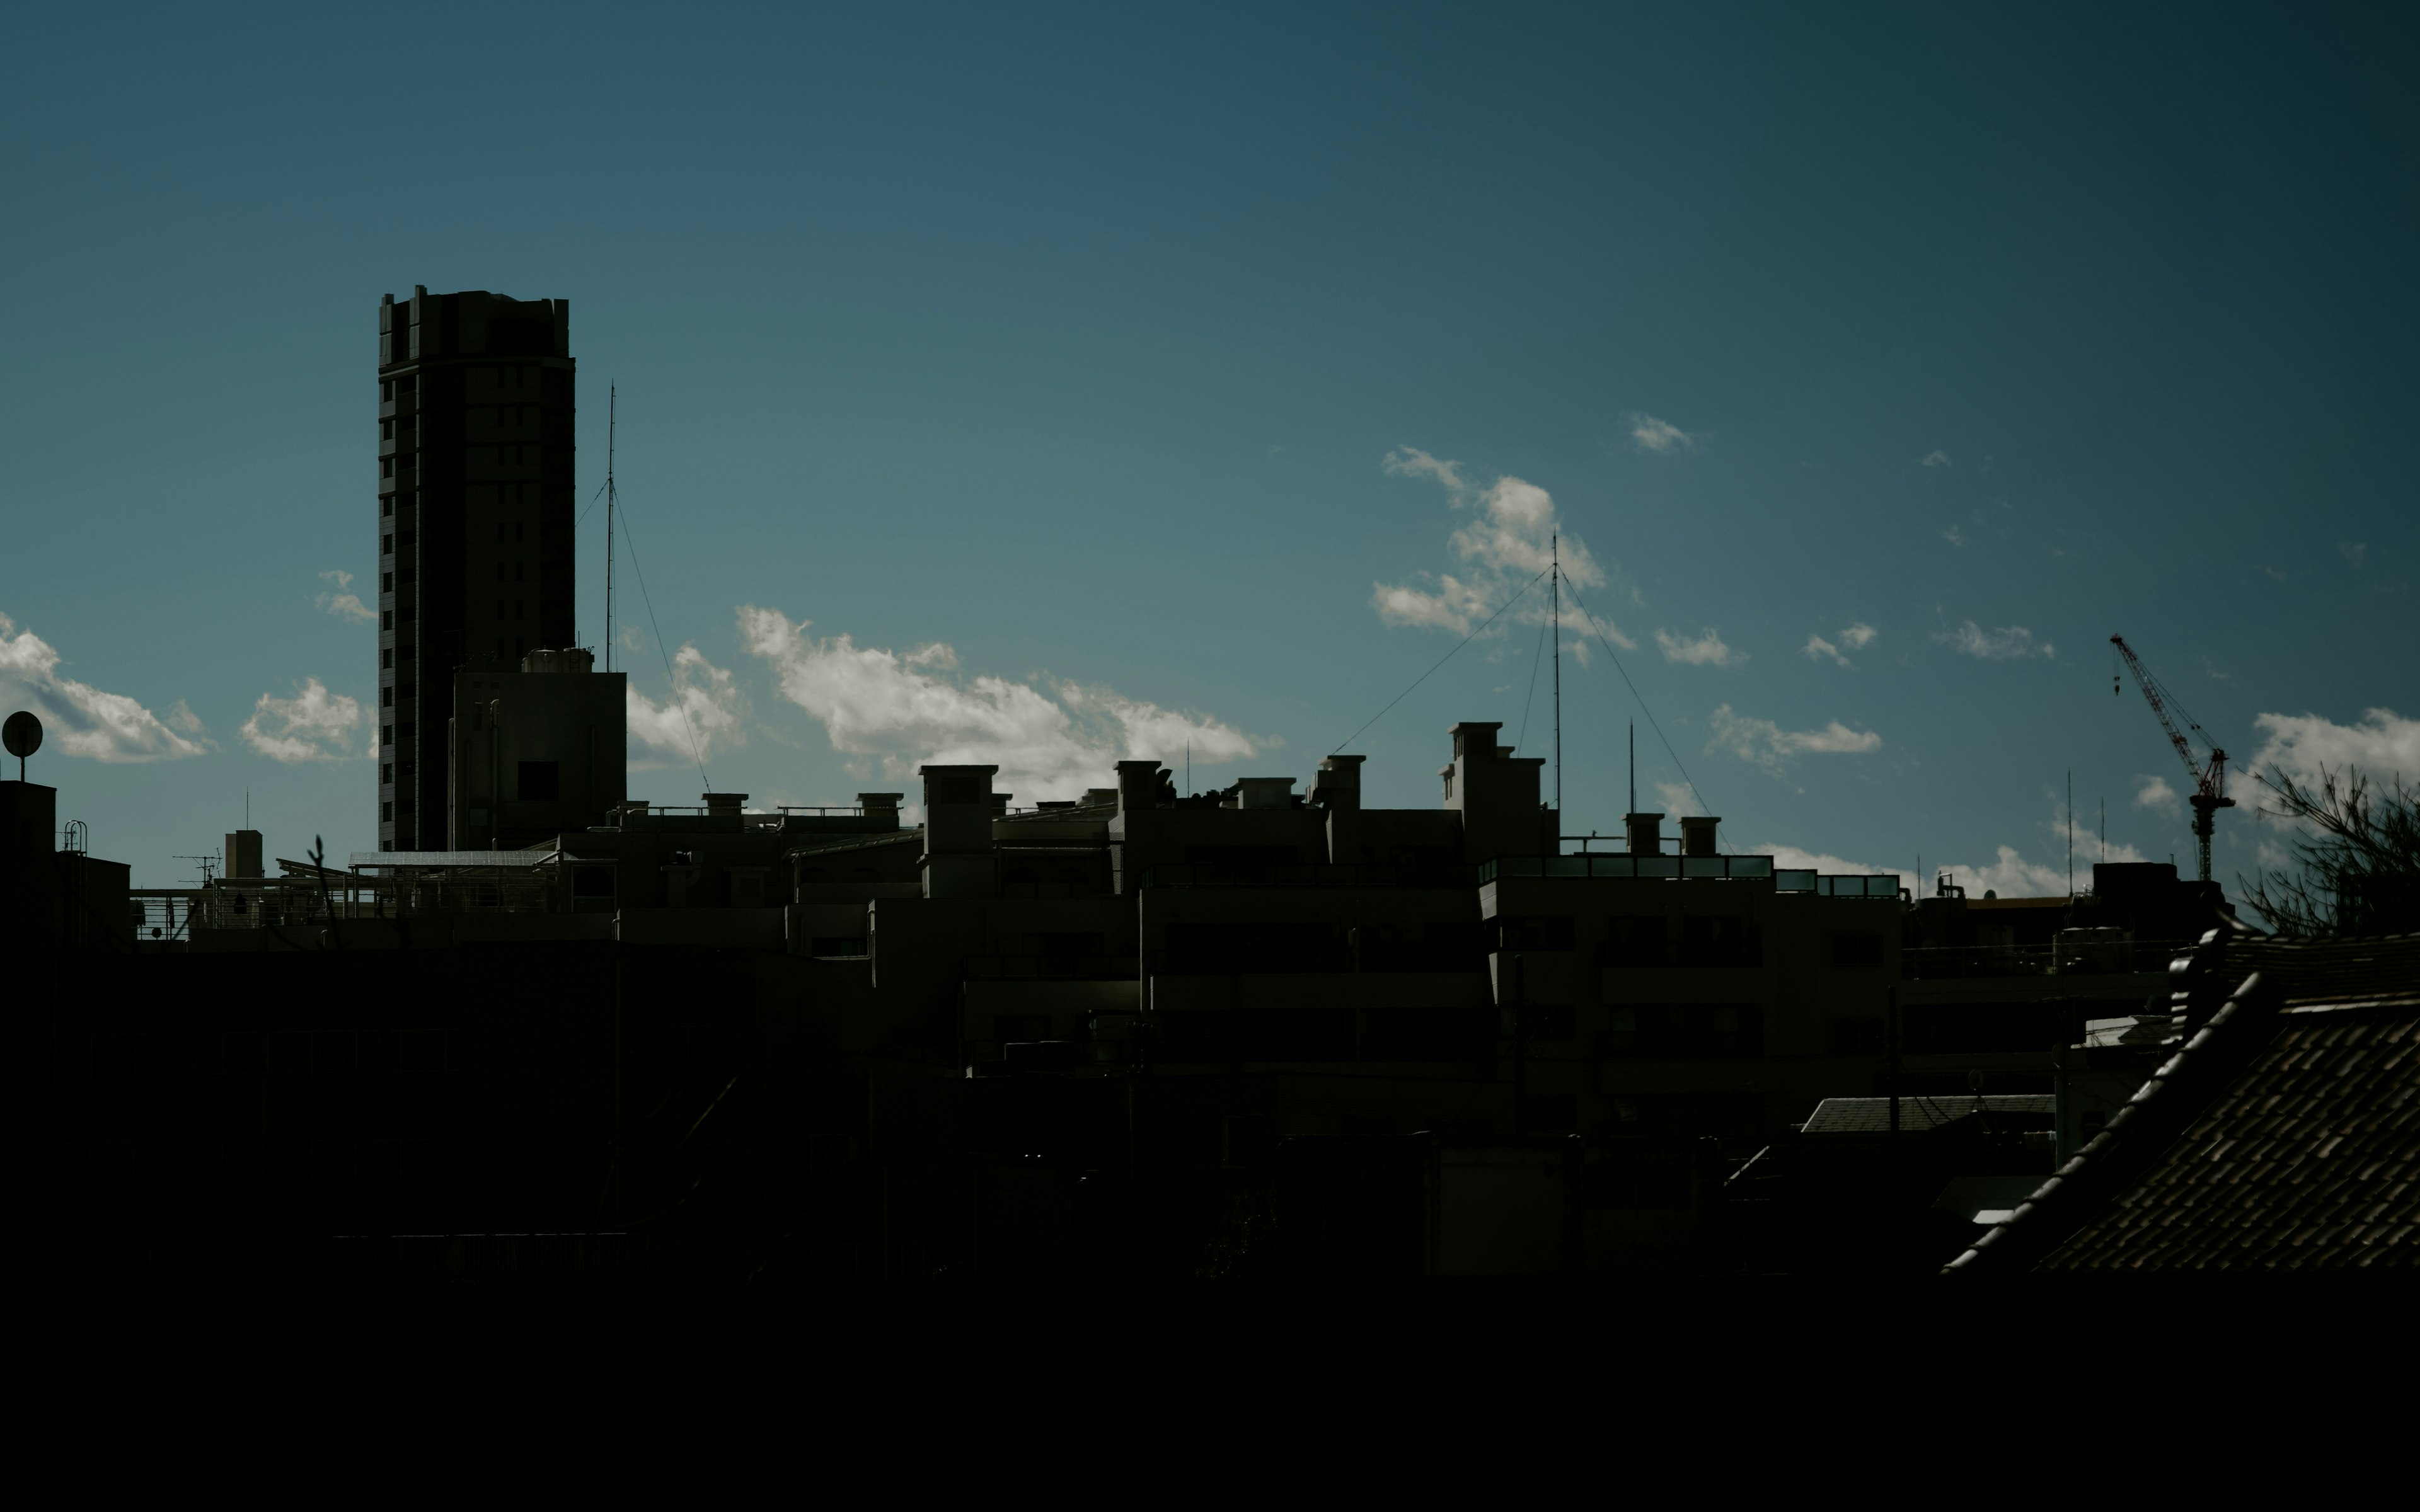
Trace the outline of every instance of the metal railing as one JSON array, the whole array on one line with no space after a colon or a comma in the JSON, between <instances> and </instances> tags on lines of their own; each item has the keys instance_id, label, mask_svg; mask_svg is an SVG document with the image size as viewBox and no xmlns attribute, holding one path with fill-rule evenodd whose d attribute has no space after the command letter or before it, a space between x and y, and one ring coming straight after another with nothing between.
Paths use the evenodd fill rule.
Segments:
<instances>
[{"instance_id":1,"label":"metal railing","mask_svg":"<svg viewBox=\"0 0 2420 1512\"><path fill-rule=\"evenodd\" d=\"M1140 875L1142 887L1286 887L1337 889L1377 888L1461 888L1478 885L1480 870L1466 865L1173 863L1151 867Z\"/></svg>"},{"instance_id":2,"label":"metal railing","mask_svg":"<svg viewBox=\"0 0 2420 1512\"><path fill-rule=\"evenodd\" d=\"M1477 880L1481 884L1506 877L1675 879L1775 880L1776 873L1770 856L1654 856L1578 854L1573 855L1505 856L1480 864Z\"/></svg>"},{"instance_id":3,"label":"metal railing","mask_svg":"<svg viewBox=\"0 0 2420 1512\"><path fill-rule=\"evenodd\" d=\"M2047 976L2080 976L2164 972L2175 957L2195 948L2192 940L2053 945L1906 948L1900 952L1901 977L1921 980Z\"/></svg>"}]
</instances>

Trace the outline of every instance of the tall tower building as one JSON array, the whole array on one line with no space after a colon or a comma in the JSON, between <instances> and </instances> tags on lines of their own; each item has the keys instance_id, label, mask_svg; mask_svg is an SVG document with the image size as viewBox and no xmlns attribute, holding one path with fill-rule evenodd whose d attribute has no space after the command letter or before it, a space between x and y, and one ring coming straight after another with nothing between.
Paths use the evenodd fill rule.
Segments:
<instances>
[{"instance_id":1,"label":"tall tower building","mask_svg":"<svg viewBox=\"0 0 2420 1512\"><path fill-rule=\"evenodd\" d=\"M458 676L471 671L516 671L526 652L571 646L574 629L575 364L568 348L568 300L520 301L482 291L430 295L424 285L403 303L385 295L379 310L379 843L385 852L448 847L448 722Z\"/></svg>"}]
</instances>

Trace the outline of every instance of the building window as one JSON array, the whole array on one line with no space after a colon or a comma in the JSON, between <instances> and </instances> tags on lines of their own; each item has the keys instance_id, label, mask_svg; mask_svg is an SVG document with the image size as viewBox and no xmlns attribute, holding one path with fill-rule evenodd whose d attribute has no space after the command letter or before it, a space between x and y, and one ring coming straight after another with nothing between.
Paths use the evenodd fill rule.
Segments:
<instances>
[{"instance_id":1,"label":"building window","mask_svg":"<svg viewBox=\"0 0 2420 1512\"><path fill-rule=\"evenodd\" d=\"M381 611L381 630L390 632L394 627L394 613L391 609Z\"/></svg>"},{"instance_id":2,"label":"building window","mask_svg":"<svg viewBox=\"0 0 2420 1512\"><path fill-rule=\"evenodd\" d=\"M391 724L381 726L380 738L381 748L391 748L395 742L395 727Z\"/></svg>"},{"instance_id":3,"label":"building window","mask_svg":"<svg viewBox=\"0 0 2420 1512\"><path fill-rule=\"evenodd\" d=\"M381 422L381 440L394 440L394 422L390 419Z\"/></svg>"},{"instance_id":4,"label":"building window","mask_svg":"<svg viewBox=\"0 0 2420 1512\"><path fill-rule=\"evenodd\" d=\"M380 802L380 823L392 823L394 816L394 803L390 801Z\"/></svg>"},{"instance_id":5,"label":"building window","mask_svg":"<svg viewBox=\"0 0 2420 1512\"><path fill-rule=\"evenodd\" d=\"M416 376L407 376L399 380L399 392L407 393L414 392L416 388Z\"/></svg>"},{"instance_id":6,"label":"building window","mask_svg":"<svg viewBox=\"0 0 2420 1512\"><path fill-rule=\"evenodd\" d=\"M394 458L381 458L380 467L380 474L382 478L392 479L395 474L395 467Z\"/></svg>"},{"instance_id":7,"label":"building window","mask_svg":"<svg viewBox=\"0 0 2420 1512\"><path fill-rule=\"evenodd\" d=\"M393 380L386 380L381 382L380 389L380 396L382 401L392 401L395 396L395 385Z\"/></svg>"},{"instance_id":8,"label":"building window","mask_svg":"<svg viewBox=\"0 0 2420 1512\"><path fill-rule=\"evenodd\" d=\"M395 549L395 536L390 533L382 536L381 545L381 554L391 556Z\"/></svg>"},{"instance_id":9,"label":"building window","mask_svg":"<svg viewBox=\"0 0 2420 1512\"><path fill-rule=\"evenodd\" d=\"M390 496L381 499L381 517L391 517L394 512L394 499Z\"/></svg>"},{"instance_id":10,"label":"building window","mask_svg":"<svg viewBox=\"0 0 2420 1512\"><path fill-rule=\"evenodd\" d=\"M394 653L392 648L381 650L381 669L391 669L394 664Z\"/></svg>"},{"instance_id":11,"label":"building window","mask_svg":"<svg viewBox=\"0 0 2420 1512\"><path fill-rule=\"evenodd\" d=\"M386 764L381 766L381 784L391 786L394 781L394 767L392 764Z\"/></svg>"},{"instance_id":12,"label":"building window","mask_svg":"<svg viewBox=\"0 0 2420 1512\"><path fill-rule=\"evenodd\" d=\"M381 707L391 707L394 702L394 690L392 687L383 687L381 690Z\"/></svg>"},{"instance_id":13,"label":"building window","mask_svg":"<svg viewBox=\"0 0 2420 1512\"><path fill-rule=\"evenodd\" d=\"M381 574L381 593L393 593L395 586L395 576L392 570Z\"/></svg>"}]
</instances>

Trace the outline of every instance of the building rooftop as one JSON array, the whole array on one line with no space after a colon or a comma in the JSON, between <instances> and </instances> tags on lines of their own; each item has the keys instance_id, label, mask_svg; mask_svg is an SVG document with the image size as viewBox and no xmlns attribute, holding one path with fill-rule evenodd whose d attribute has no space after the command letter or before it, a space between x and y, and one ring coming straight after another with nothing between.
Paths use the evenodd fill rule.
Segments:
<instances>
[{"instance_id":1,"label":"building rooftop","mask_svg":"<svg viewBox=\"0 0 2420 1512\"><path fill-rule=\"evenodd\" d=\"M2095 1139L1948 1268L1954 1272L2343 1269L2412 1265L2420 1254L2420 934L2325 940L2257 937L2205 946L2233 992Z\"/></svg>"},{"instance_id":2,"label":"building rooftop","mask_svg":"<svg viewBox=\"0 0 2420 1512\"><path fill-rule=\"evenodd\" d=\"M2052 1115L2056 1102L2051 1094L1945 1095L1941 1096L1904 1096L1899 1099L1901 1132L1921 1132L1945 1125L1980 1112L1989 1115ZM1890 1129L1890 1098L1886 1097L1829 1098L1821 1102L1800 1131L1803 1135L1887 1134Z\"/></svg>"}]
</instances>

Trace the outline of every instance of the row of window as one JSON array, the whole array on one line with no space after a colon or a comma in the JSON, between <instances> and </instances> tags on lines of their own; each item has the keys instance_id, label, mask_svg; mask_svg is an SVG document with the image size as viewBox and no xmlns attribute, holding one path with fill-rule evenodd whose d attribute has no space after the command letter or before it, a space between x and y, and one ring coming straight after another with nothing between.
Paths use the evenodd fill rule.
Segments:
<instances>
[{"instance_id":1,"label":"row of window","mask_svg":"<svg viewBox=\"0 0 2420 1512\"><path fill-rule=\"evenodd\" d=\"M393 648L385 648L381 650L381 669L391 669L395 666L398 654L402 659L409 661L415 656L415 646L408 642Z\"/></svg>"}]
</instances>

